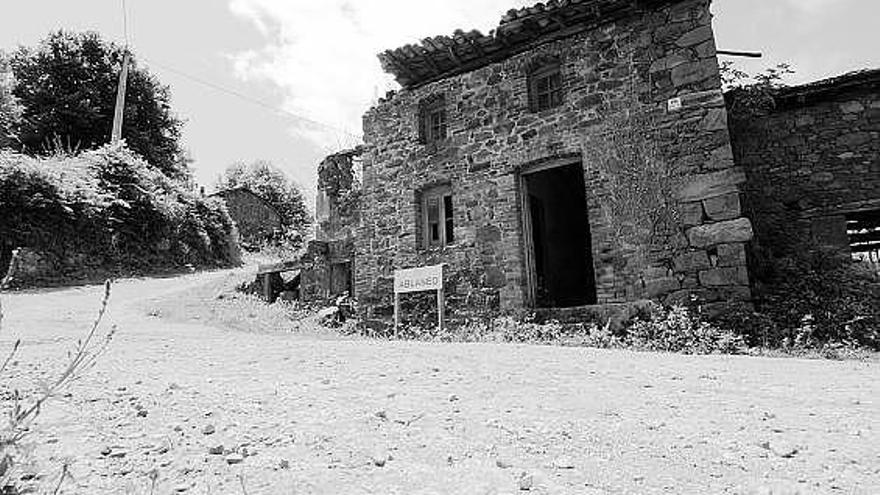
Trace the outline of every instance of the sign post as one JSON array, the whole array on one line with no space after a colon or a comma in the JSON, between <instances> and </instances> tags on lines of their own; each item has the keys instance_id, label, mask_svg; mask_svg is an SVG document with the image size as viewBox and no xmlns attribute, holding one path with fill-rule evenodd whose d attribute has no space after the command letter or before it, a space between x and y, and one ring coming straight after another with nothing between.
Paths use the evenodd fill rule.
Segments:
<instances>
[{"instance_id":1,"label":"sign post","mask_svg":"<svg viewBox=\"0 0 880 495\"><path fill-rule=\"evenodd\" d=\"M438 325L441 332L445 326L445 298L443 288L443 264L405 270L398 270L394 272L394 321L395 337L398 337L400 318L400 294L427 291L436 291L438 307Z\"/></svg>"}]
</instances>

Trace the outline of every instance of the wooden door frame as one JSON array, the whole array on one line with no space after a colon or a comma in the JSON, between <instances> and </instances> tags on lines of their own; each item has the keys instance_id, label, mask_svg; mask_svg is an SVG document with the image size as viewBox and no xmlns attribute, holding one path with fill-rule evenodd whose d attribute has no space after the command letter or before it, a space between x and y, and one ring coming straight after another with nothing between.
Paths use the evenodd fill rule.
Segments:
<instances>
[{"instance_id":1,"label":"wooden door frame","mask_svg":"<svg viewBox=\"0 0 880 495\"><path fill-rule=\"evenodd\" d=\"M537 278L534 248L533 229L526 178L530 175L562 167L574 165L580 165L582 174L584 172L583 165L583 160L580 154L561 158L532 163L521 167L517 173L517 186L520 197L520 203L524 262L523 267L525 271L526 287L525 299L526 307L537 308ZM583 193L586 199L586 189Z\"/></svg>"}]
</instances>

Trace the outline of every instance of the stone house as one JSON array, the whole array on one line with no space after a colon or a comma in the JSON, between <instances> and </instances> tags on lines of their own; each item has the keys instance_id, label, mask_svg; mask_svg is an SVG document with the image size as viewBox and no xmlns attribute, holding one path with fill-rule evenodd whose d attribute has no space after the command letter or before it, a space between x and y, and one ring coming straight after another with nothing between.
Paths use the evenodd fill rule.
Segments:
<instances>
[{"instance_id":1,"label":"stone house","mask_svg":"<svg viewBox=\"0 0 880 495\"><path fill-rule=\"evenodd\" d=\"M281 230L282 226L281 216L275 207L257 194L246 188L245 187L223 190L213 194L212 196L221 198L225 201L230 215L237 225L241 239L247 243L258 243L269 238L276 232Z\"/></svg>"},{"instance_id":2,"label":"stone house","mask_svg":"<svg viewBox=\"0 0 880 495\"><path fill-rule=\"evenodd\" d=\"M731 119L731 134L737 163L743 165L748 179L744 188L745 207L755 226L755 246L771 259L818 247L828 248L875 262L880 262L880 69L852 73L802 86L782 88L773 93L770 108L761 114ZM734 107L743 103L744 94L733 92L727 96L734 117L738 113Z\"/></svg>"},{"instance_id":3,"label":"stone house","mask_svg":"<svg viewBox=\"0 0 880 495\"><path fill-rule=\"evenodd\" d=\"M491 34L458 31L452 36L440 36L379 54L384 69L395 76L403 89L388 95L364 115L363 181L360 219L354 236L356 293L366 313L388 307L394 270L445 262L446 297L453 310L484 311L615 305L649 298L667 302L683 301L698 295L706 304L751 300L745 250L753 235L751 223L741 212L741 193L746 174L734 164L708 0L556 0L507 13ZM628 210L644 202L644 220ZM637 167L646 164L661 171L652 175Z\"/></svg>"}]
</instances>

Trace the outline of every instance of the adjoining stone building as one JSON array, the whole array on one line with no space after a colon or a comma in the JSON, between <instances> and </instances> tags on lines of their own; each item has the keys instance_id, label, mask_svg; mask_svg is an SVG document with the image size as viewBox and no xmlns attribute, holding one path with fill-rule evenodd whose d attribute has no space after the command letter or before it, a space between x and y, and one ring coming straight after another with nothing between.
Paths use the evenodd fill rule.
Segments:
<instances>
[{"instance_id":1,"label":"adjoining stone building","mask_svg":"<svg viewBox=\"0 0 880 495\"><path fill-rule=\"evenodd\" d=\"M396 77L403 88L382 100L364 116L363 182L360 219L354 239L356 295L367 312L389 304L394 270L445 262L447 299L452 307L478 311L615 304L650 298L672 303L697 295L707 303L750 300L745 246L752 238L752 227L741 211L740 192L746 174L734 165L708 0L561 0L509 12L491 34L458 31L452 37L435 37L379 55L384 68ZM637 217L628 227L637 234L647 230L651 235L620 236L622 225L627 205L626 196L668 209L669 217L646 227ZM626 162L630 155L675 177L674 184L657 184L656 190ZM613 138L618 129L639 142Z\"/></svg>"},{"instance_id":2,"label":"adjoining stone building","mask_svg":"<svg viewBox=\"0 0 880 495\"><path fill-rule=\"evenodd\" d=\"M781 88L772 92L765 112L747 112L742 118L731 118L733 146L737 162L744 167L748 180L744 188L746 210L754 222L756 232L755 247L770 259L818 248L826 248L872 261L880 266L880 128L880 69L852 73L802 86ZM749 95L733 91L728 97L734 117L740 113L734 109Z\"/></svg>"}]
</instances>

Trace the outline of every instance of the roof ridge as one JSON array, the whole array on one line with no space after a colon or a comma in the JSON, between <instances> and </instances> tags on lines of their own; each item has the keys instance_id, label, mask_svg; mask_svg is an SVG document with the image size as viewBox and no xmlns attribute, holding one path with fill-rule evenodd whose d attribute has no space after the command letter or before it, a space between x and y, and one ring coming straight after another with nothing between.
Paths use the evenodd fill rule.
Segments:
<instances>
[{"instance_id":1,"label":"roof ridge","mask_svg":"<svg viewBox=\"0 0 880 495\"><path fill-rule=\"evenodd\" d=\"M511 9L503 15L498 26L485 35L478 30L465 31L458 28L452 35L439 35L425 38L416 43L409 43L395 49L386 50L378 55L384 71L393 74L403 87L415 87L447 77L478 68L518 53L543 39L557 39L569 37L602 24L614 21L643 9L665 4L679 3L687 0L549 0L519 9Z\"/></svg>"}]
</instances>

